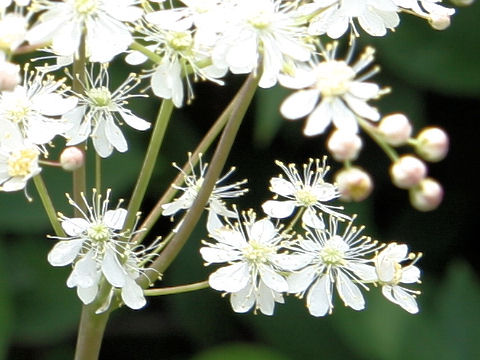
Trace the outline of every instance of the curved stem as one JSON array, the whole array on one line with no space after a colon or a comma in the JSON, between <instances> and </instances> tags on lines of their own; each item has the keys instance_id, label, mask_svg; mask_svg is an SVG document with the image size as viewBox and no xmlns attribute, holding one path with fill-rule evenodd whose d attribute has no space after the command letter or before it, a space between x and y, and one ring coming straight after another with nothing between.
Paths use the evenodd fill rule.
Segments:
<instances>
[{"instance_id":1,"label":"curved stem","mask_svg":"<svg viewBox=\"0 0 480 360\"><path fill-rule=\"evenodd\" d=\"M101 314L94 314L97 308L96 303L83 306L80 321L74 360L94 360L98 359L105 329L109 318L109 313L108 311Z\"/></svg>"},{"instance_id":2,"label":"curved stem","mask_svg":"<svg viewBox=\"0 0 480 360\"><path fill-rule=\"evenodd\" d=\"M34 176L33 179L35 185L38 193L40 197L44 208L52 226L56 235L60 237L65 237L66 235L63 230L59 221L52 201L50 197L43 179L39 173L38 175Z\"/></svg>"},{"instance_id":3,"label":"curved stem","mask_svg":"<svg viewBox=\"0 0 480 360\"><path fill-rule=\"evenodd\" d=\"M144 290L144 295L149 296L157 296L175 294L183 293L188 292L204 289L209 287L208 279L204 281L191 284L172 287L168 287L155 289L150 289Z\"/></svg>"},{"instance_id":4,"label":"curved stem","mask_svg":"<svg viewBox=\"0 0 480 360\"><path fill-rule=\"evenodd\" d=\"M124 230L130 229L131 230L136 220L137 214L140 208L142 202L156 162L160 148L162 144L166 130L168 124L173 110L173 104L171 100L163 100L162 104L157 117L154 128L141 171L133 192L128 208L128 214L124 226Z\"/></svg>"},{"instance_id":5,"label":"curved stem","mask_svg":"<svg viewBox=\"0 0 480 360\"><path fill-rule=\"evenodd\" d=\"M194 202L187 213L179 230L152 264L150 269L156 274L163 273L168 267L178 254L193 231L200 217L226 161L242 121L255 92L259 80L251 74L236 96L236 100L224 130L217 146L202 186ZM148 270L145 275L140 278L138 282L145 287L148 285Z\"/></svg>"}]
</instances>

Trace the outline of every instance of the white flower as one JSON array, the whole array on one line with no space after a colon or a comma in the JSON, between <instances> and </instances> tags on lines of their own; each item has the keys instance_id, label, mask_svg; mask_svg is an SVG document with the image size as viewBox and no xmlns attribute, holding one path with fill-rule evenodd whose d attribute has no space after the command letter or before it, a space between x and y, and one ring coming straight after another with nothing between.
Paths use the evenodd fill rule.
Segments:
<instances>
[{"instance_id":1,"label":"white flower","mask_svg":"<svg viewBox=\"0 0 480 360\"><path fill-rule=\"evenodd\" d=\"M28 67L25 68L24 80L22 84L17 86L11 91L3 91L0 95L0 117L18 125L23 137L33 144L39 145L42 151L46 152L44 145L48 143L57 135L63 134L67 130L70 125L59 118L77 105L77 99L73 97L65 97L64 80L56 81L52 76L39 72L28 72Z\"/></svg>"},{"instance_id":2,"label":"white flower","mask_svg":"<svg viewBox=\"0 0 480 360\"><path fill-rule=\"evenodd\" d=\"M14 12L9 12L4 14L0 11L0 50L11 52L17 49L23 42L25 38L27 31L29 16L23 14L24 12L22 8L15 8Z\"/></svg>"},{"instance_id":3,"label":"white flower","mask_svg":"<svg viewBox=\"0 0 480 360\"><path fill-rule=\"evenodd\" d=\"M71 128L65 134L68 139L67 146L75 145L84 141L90 136L92 139L94 147L99 156L105 158L111 155L114 148L120 152L126 152L128 149L128 144L117 123L123 121L133 128L141 131L149 129L150 123L133 114L130 110L125 107L129 98L140 96L128 94L141 82L135 74L130 74L127 78L115 91L111 92L108 87L109 83L109 76L106 64L102 64L99 73L94 80L93 75L89 74L88 79L89 83L86 88L83 94L76 94L79 98L79 106L63 116L63 119L71 124Z\"/></svg>"},{"instance_id":4,"label":"white flower","mask_svg":"<svg viewBox=\"0 0 480 360\"><path fill-rule=\"evenodd\" d=\"M355 64L349 65L351 52L346 60L335 60L337 43L328 45L323 55L326 59L310 68L298 68L294 77L281 77L281 84L286 87L300 90L287 97L281 105L280 111L285 118L295 120L308 115L304 131L305 136L321 135L332 121L336 128L350 132L358 132L358 117L376 122L381 118L377 109L367 104L368 100L377 98L385 92L377 84L364 81L377 72L378 68L373 69L365 74L359 75L374 59L374 50L368 46Z\"/></svg>"},{"instance_id":5,"label":"white flower","mask_svg":"<svg viewBox=\"0 0 480 360\"><path fill-rule=\"evenodd\" d=\"M408 246L404 244L391 243L374 258L379 283L382 287L382 293L388 300L400 306L410 313L414 314L419 311L417 303L415 298L420 292L408 289L400 285L401 283L405 284L420 283L420 269L414 265L422 255L419 254L408 253ZM408 265L404 266L400 264L405 261L411 261Z\"/></svg>"},{"instance_id":6,"label":"white flower","mask_svg":"<svg viewBox=\"0 0 480 360\"><path fill-rule=\"evenodd\" d=\"M57 55L68 56L78 53L81 38L84 33L87 57L93 62L108 62L116 55L126 50L133 40L130 30L124 22L134 22L142 16L143 10L136 6L141 1L135 0L66 0L61 2L48 0L37 0L32 6L36 12L45 11L40 14L38 22L27 32L26 39L31 44L41 44L51 42L52 49Z\"/></svg>"},{"instance_id":7,"label":"white flower","mask_svg":"<svg viewBox=\"0 0 480 360\"><path fill-rule=\"evenodd\" d=\"M266 315L273 315L275 302L283 303L282 293L288 291L288 285L281 271L288 271L298 268L304 261L302 256L291 255L280 252L282 242L285 238L281 235L270 220L266 219L255 221L255 215L251 212L245 215L242 225L238 216L235 224L215 229L209 235L216 241L215 243L203 242L206 246L201 248L200 252L207 265L214 263L227 263L227 265L220 268L210 275L209 284L213 289L230 293L230 303L235 312L243 313L248 311L253 307Z\"/></svg>"},{"instance_id":8,"label":"white flower","mask_svg":"<svg viewBox=\"0 0 480 360\"><path fill-rule=\"evenodd\" d=\"M41 169L38 165L38 158L40 153L36 146L30 143L22 137L21 133L17 125L0 117L0 191L15 191L23 189L26 185L27 181L34 176L40 173Z\"/></svg>"},{"instance_id":9,"label":"white flower","mask_svg":"<svg viewBox=\"0 0 480 360\"><path fill-rule=\"evenodd\" d=\"M279 74L283 69L285 65L297 61L303 62L309 60L313 49L307 45L304 38L306 34L303 27L299 23L295 9L290 5L277 0L238 0L231 2L231 7L225 12L226 20L225 28L217 42L212 54L213 62L220 67L228 67L232 73L239 74L254 72L261 66L259 86L263 88L269 88L276 85Z\"/></svg>"},{"instance_id":10,"label":"white flower","mask_svg":"<svg viewBox=\"0 0 480 360\"><path fill-rule=\"evenodd\" d=\"M326 34L333 39L339 38L347 31L350 25L352 28L352 32L357 36L359 35L354 23L354 19L356 19L365 32L373 36L382 36L386 35L388 29L394 29L399 23L398 9L393 0L315 0L313 4L308 4L309 10L313 10L320 13L311 20L309 28L309 32L316 35Z\"/></svg>"},{"instance_id":11,"label":"white flower","mask_svg":"<svg viewBox=\"0 0 480 360\"><path fill-rule=\"evenodd\" d=\"M326 166L326 156L321 165L319 159L310 159L308 163L303 165L303 177L298 171L295 164L289 164L288 167L278 160L276 163L286 173L287 179L284 179L281 175L270 180L271 185L270 190L280 196L287 198L289 200L268 200L262 206L265 213L274 218L285 218L291 216L297 207L306 209L302 216L302 221L307 225L314 228L324 228L323 220L317 215L316 210L318 210L341 218L348 219L349 217L336 211L344 208L323 204L340 196L336 186L325 181L324 178L330 168Z\"/></svg>"},{"instance_id":12,"label":"white flower","mask_svg":"<svg viewBox=\"0 0 480 360\"><path fill-rule=\"evenodd\" d=\"M442 30L446 28L450 23L450 17L455 13L455 9L443 7L441 4L441 0L393 0L396 5L406 12L411 13L411 9L414 14L429 21L433 28L438 30Z\"/></svg>"},{"instance_id":13,"label":"white flower","mask_svg":"<svg viewBox=\"0 0 480 360\"><path fill-rule=\"evenodd\" d=\"M135 281L144 269L142 264L149 261L148 249L136 250L136 245L129 242L134 230L122 231L127 214L126 210L118 206L114 210L109 210L109 190L104 200L94 189L91 206L82 193L84 204L87 210L85 211L68 196L70 203L83 217L70 218L60 214L61 225L67 236L63 237L52 237L60 240L48 254L48 262L54 266L62 266L73 264L73 269L67 281L67 287L76 287L78 296L85 305L91 303L97 298L103 277L112 287L121 289L121 298L126 305L133 309L138 309L144 306L146 302L141 288ZM113 289L103 302L97 313L107 309L113 296Z\"/></svg>"},{"instance_id":14,"label":"white flower","mask_svg":"<svg viewBox=\"0 0 480 360\"><path fill-rule=\"evenodd\" d=\"M189 209L195 200L202 186L208 165L207 163L202 163L201 154L199 156L199 174L195 174L194 166L191 161L191 154L189 154L189 163L191 171L190 175L186 173L174 163L173 165L182 173L184 180L185 186L183 187L172 185L175 189L183 191L183 195L169 203L162 205L163 212L162 213L163 216L172 216L181 210ZM208 213L207 228L213 229L219 226L219 221L218 216L225 217L235 217L236 213L228 209L222 199L227 198L232 198L241 196L249 190L240 188L247 181L245 180L228 185L219 185L232 174L235 169L232 167L228 172L217 181L208 201Z\"/></svg>"},{"instance_id":15,"label":"white flower","mask_svg":"<svg viewBox=\"0 0 480 360\"><path fill-rule=\"evenodd\" d=\"M358 285L367 288L362 282L371 282L376 279L375 268L367 263L371 261L365 256L378 249L377 242L365 236L359 236L364 227L358 229L349 223L342 235L338 231L338 220L330 215L329 228L324 230L312 229L307 229L306 238L300 238L293 242L289 249L305 255L305 259L310 259L304 268L289 275L287 279L290 293L295 293L302 297L306 293L306 304L312 316L323 316L332 313L333 307L333 288L335 284L338 293L345 305L357 311L365 308L365 301Z\"/></svg>"},{"instance_id":16,"label":"white flower","mask_svg":"<svg viewBox=\"0 0 480 360\"><path fill-rule=\"evenodd\" d=\"M146 21L137 27L137 31L143 35L141 39L148 43L146 48L160 58L151 70L147 71L143 77L151 77L151 89L156 96L167 99L171 99L176 107L181 107L184 102L185 94L183 82L185 77L187 89L187 103L193 98L193 92L189 77L192 72L194 79L207 79L219 84L224 84L219 79L225 75L227 67L221 68L211 64L210 53L212 44L204 42L205 35L200 40L196 29L192 29L193 19L183 18L187 9L181 8L152 12L145 15ZM127 63L137 65L146 61L148 57L138 51L132 51L126 58Z\"/></svg>"}]
</instances>

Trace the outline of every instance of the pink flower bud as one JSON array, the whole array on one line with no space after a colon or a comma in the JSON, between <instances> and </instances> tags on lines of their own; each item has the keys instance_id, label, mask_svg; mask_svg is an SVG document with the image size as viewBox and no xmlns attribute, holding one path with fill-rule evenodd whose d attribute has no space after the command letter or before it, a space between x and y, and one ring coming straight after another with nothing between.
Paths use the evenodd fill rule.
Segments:
<instances>
[{"instance_id":1,"label":"pink flower bud","mask_svg":"<svg viewBox=\"0 0 480 360\"><path fill-rule=\"evenodd\" d=\"M368 173L361 169L357 167L350 167L342 170L338 172L335 177L335 181L341 195L340 198L346 201L354 201L358 202L363 200L367 198L371 193L373 189L373 183L371 178Z\"/></svg>"},{"instance_id":2,"label":"pink flower bud","mask_svg":"<svg viewBox=\"0 0 480 360\"><path fill-rule=\"evenodd\" d=\"M427 168L424 162L415 157L411 155L405 155L400 158L394 163L392 165L390 169L390 173L392 181L396 186L403 189L407 189L412 187L418 184L421 180L425 178L427 172Z\"/></svg>"},{"instance_id":3,"label":"pink flower bud","mask_svg":"<svg viewBox=\"0 0 480 360\"><path fill-rule=\"evenodd\" d=\"M335 160L339 161L354 160L358 157L358 154L362 147L362 141L360 137L356 134L352 132L339 130L335 130L331 135L327 143L328 148Z\"/></svg>"},{"instance_id":4,"label":"pink flower bud","mask_svg":"<svg viewBox=\"0 0 480 360\"><path fill-rule=\"evenodd\" d=\"M421 181L418 185L410 189L409 193L411 205L415 208L420 211L430 211L435 209L439 206L442 201L444 192L442 187L436 180L427 177Z\"/></svg>"},{"instance_id":5,"label":"pink flower bud","mask_svg":"<svg viewBox=\"0 0 480 360\"><path fill-rule=\"evenodd\" d=\"M0 59L0 91L11 91L19 84L21 80L20 73L20 67L16 64L11 63Z\"/></svg>"},{"instance_id":6,"label":"pink flower bud","mask_svg":"<svg viewBox=\"0 0 480 360\"><path fill-rule=\"evenodd\" d=\"M433 127L429 127L421 131L417 137L416 152L425 160L433 162L437 162L445 158L448 152L449 146L449 140L448 136L444 131L439 128Z\"/></svg>"},{"instance_id":7,"label":"pink flower bud","mask_svg":"<svg viewBox=\"0 0 480 360\"><path fill-rule=\"evenodd\" d=\"M85 157L83 151L76 147L68 147L63 150L60 156L60 163L63 169L69 171L73 171L78 169L84 165L84 161Z\"/></svg>"},{"instance_id":8,"label":"pink flower bud","mask_svg":"<svg viewBox=\"0 0 480 360\"><path fill-rule=\"evenodd\" d=\"M378 129L387 143L394 146L398 146L402 145L406 143L410 137L412 132L412 126L410 122L406 116L402 114L398 113L396 114L392 114L384 117L379 124Z\"/></svg>"}]
</instances>

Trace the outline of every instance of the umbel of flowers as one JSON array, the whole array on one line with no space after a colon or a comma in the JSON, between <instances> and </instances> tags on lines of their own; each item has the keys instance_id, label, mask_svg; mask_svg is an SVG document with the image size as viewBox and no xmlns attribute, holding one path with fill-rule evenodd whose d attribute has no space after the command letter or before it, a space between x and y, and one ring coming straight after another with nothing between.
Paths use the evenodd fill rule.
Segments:
<instances>
[{"instance_id":1,"label":"umbel of flowers","mask_svg":"<svg viewBox=\"0 0 480 360\"><path fill-rule=\"evenodd\" d=\"M436 30L447 29L454 11L437 0L184 0L175 2L159 0L0 0L0 192L24 191L27 198L31 181L36 188L58 240L47 257L52 266L72 266L66 285L75 289L84 306L76 358L96 358L109 312L122 305L138 310L146 304L145 297L209 288L228 294L234 312L258 311L272 316L275 304L283 302L289 295L304 299L309 312L315 317L332 313L337 296L354 311L366 308L362 291L375 286L387 299L411 313L419 312L415 297L420 293L409 285L420 282L420 271L416 265L421 254L410 253L406 244L397 243L383 244L363 234L364 229L337 201L362 201L372 192L374 182L368 172L354 163L361 154L365 135L377 143L392 163L388 171L394 185L408 191L412 206L424 212L439 207L444 193L439 182L428 175L427 163L443 160L448 151L448 135L433 125L417 131L404 113L383 114L374 101L390 93L389 87L377 84L373 77L380 71L375 62L375 50L370 46L358 49L355 38L387 35L400 30L401 17L413 15L426 20ZM325 156L314 155L303 165L275 161L283 172L269 181L273 198L251 206L257 210L242 211L229 202L247 192L244 180L226 184L234 168L221 175L239 128L257 87L268 89L278 85L293 90L282 102L278 114L291 121L305 120L303 135L325 141L331 157L342 166L330 180ZM247 74L246 81L182 167L173 165L181 171L153 208L140 217L141 206L173 111L194 101L194 86L196 81L208 81L228 87L226 74ZM133 129L152 134L135 187L126 206L110 207L110 189L102 196L102 162L115 152L126 153L130 148L121 128L126 124ZM167 270L191 235L204 210L208 212L206 226L208 237L201 240L200 253L207 265L220 265L204 282L169 288L151 288ZM73 215L58 214L42 178L42 169L48 165L72 172L72 193L66 197L73 208ZM156 119L143 119L130 109L129 99L157 98L161 104ZM111 85L109 62L123 61L134 70L116 88ZM162 215L177 221L169 232L149 238L152 227ZM90 191L86 185L87 172L94 178L96 190ZM51 146L61 150L58 159L52 159ZM202 153L212 153L209 163L202 162ZM31 60L17 65L19 53ZM90 326L92 321L102 321L103 326ZM89 152L93 153L94 163L87 161Z\"/></svg>"}]
</instances>

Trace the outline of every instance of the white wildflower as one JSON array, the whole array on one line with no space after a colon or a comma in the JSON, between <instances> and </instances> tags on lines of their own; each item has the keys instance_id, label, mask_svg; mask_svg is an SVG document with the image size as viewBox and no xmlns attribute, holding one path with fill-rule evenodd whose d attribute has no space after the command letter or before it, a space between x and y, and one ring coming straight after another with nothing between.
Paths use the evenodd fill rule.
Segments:
<instances>
[{"instance_id":1,"label":"white wildflower","mask_svg":"<svg viewBox=\"0 0 480 360\"><path fill-rule=\"evenodd\" d=\"M90 136L93 142L94 147L99 156L105 158L111 155L114 148L120 152L127 152L128 144L117 123L124 122L134 129L143 131L149 129L150 123L135 115L125 107L128 103L128 99L142 95L128 94L139 84L140 80L135 74L130 74L126 80L113 92L109 90L109 76L106 64L101 64L99 74L94 78L93 74L88 74L88 80L89 84L85 85L84 93L75 95L79 97L79 106L63 116L63 119L71 124L71 128L65 134L68 139L67 146L76 145L86 140Z\"/></svg>"},{"instance_id":2,"label":"white wildflower","mask_svg":"<svg viewBox=\"0 0 480 360\"><path fill-rule=\"evenodd\" d=\"M350 52L346 60L335 60L337 43L327 45L323 53L325 60L316 64L311 68L298 68L294 76L281 78L282 85L289 88L301 89L286 98L281 105L280 111L285 118L293 120L308 116L304 130L305 135L310 136L322 134L332 121L336 128L350 132L358 132L358 118L377 121L381 118L377 109L367 104L369 100L377 98L385 92L377 84L365 81L377 72L379 68L374 68L361 75L359 74L368 67L374 59L374 49L367 47L364 52L356 62L349 65L352 53Z\"/></svg>"},{"instance_id":3,"label":"white wildflower","mask_svg":"<svg viewBox=\"0 0 480 360\"><path fill-rule=\"evenodd\" d=\"M336 211L344 208L324 204L340 196L337 187L333 184L326 182L324 178L330 168L326 164L326 156L321 164L319 159L310 159L308 164L303 164L303 174L299 173L294 163L287 166L278 160L276 164L283 170L287 177L286 179L281 175L270 180L271 185L270 190L277 195L287 198L289 200L268 200L262 206L265 213L274 218L285 218L291 216L297 207L305 209L301 220L307 225L314 228L323 228L324 224L321 218L317 214L316 210L327 213L340 218L348 219L349 217Z\"/></svg>"},{"instance_id":4,"label":"white wildflower","mask_svg":"<svg viewBox=\"0 0 480 360\"><path fill-rule=\"evenodd\" d=\"M376 256L374 260L379 283L382 287L382 293L388 300L400 306L409 313L416 314L419 310L415 297L421 292L405 288L399 284L405 284L420 283L420 269L414 265L422 255L420 254L408 253L408 246L404 244L391 243ZM400 264L405 261L410 261L409 265L403 266Z\"/></svg>"},{"instance_id":5,"label":"white wildflower","mask_svg":"<svg viewBox=\"0 0 480 360\"><path fill-rule=\"evenodd\" d=\"M137 0L66 0L61 2L49 0L37 0L32 3L32 8L37 12L41 12L38 20L27 33L26 38L30 44L41 44L51 42L51 48L56 54L65 56L78 54L81 38L85 35L86 54L91 62L108 62L116 55L126 50L133 40L130 30L126 23L138 20L143 15L143 10L136 5L141 2Z\"/></svg>"},{"instance_id":6,"label":"white wildflower","mask_svg":"<svg viewBox=\"0 0 480 360\"><path fill-rule=\"evenodd\" d=\"M291 255L280 252L284 238L270 220L264 219L256 221L253 212L249 212L242 222L237 214L237 222L214 230L209 235L217 242L213 243L204 241L205 246L199 250L207 265L214 263L227 263L209 276L209 284L213 289L230 293L230 303L235 312L243 313L249 311L252 307L266 315L272 315L274 310L275 302L284 303L282 293L288 291L288 285L282 271L288 271L298 268L304 261L302 256Z\"/></svg>"},{"instance_id":7,"label":"white wildflower","mask_svg":"<svg viewBox=\"0 0 480 360\"><path fill-rule=\"evenodd\" d=\"M307 229L306 238L299 238L288 247L292 250L305 255L305 259L310 259L304 268L289 275L287 279L290 293L295 293L302 297L306 292L306 304L312 316L322 316L332 313L333 307L333 287L335 286L340 297L346 306L358 311L364 309L365 303L360 287L367 289L363 282L371 282L376 279L375 267L367 264L371 261L365 257L378 249L377 242L366 236L360 236L364 227L356 228L351 221L341 235L338 225L338 219L330 215L329 228L324 230Z\"/></svg>"},{"instance_id":8,"label":"white wildflower","mask_svg":"<svg viewBox=\"0 0 480 360\"><path fill-rule=\"evenodd\" d=\"M236 169L232 167L228 172L217 181L208 201L208 213L207 228L212 229L218 227L220 223L218 217L235 217L237 214L233 211L228 209L222 199L228 198L232 198L241 196L249 190L240 188L248 181L246 180L227 185L221 185L233 172ZM191 207L197 196L203 184L208 164L202 162L200 153L199 158L199 173L197 174L191 161L191 154L189 154L189 161L191 174L186 173L174 163L173 165L182 173L185 186L183 187L172 185L175 189L183 191L183 195L169 203L162 205L163 212L162 213L163 216L172 216L181 210L185 210Z\"/></svg>"}]
</instances>

